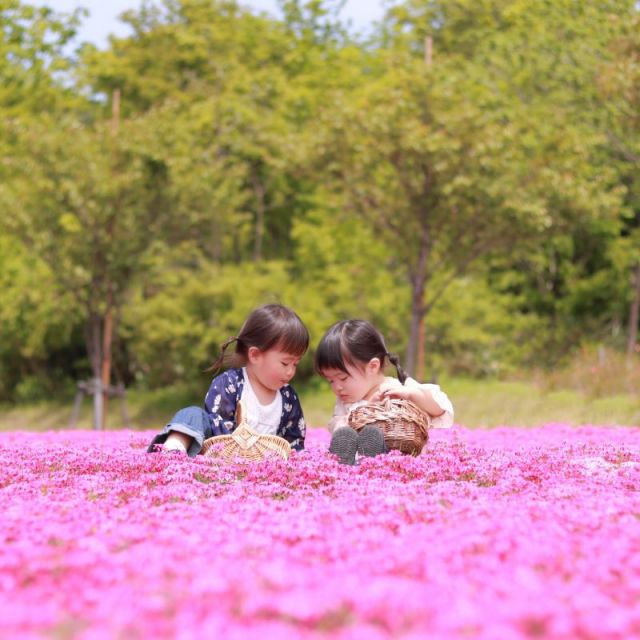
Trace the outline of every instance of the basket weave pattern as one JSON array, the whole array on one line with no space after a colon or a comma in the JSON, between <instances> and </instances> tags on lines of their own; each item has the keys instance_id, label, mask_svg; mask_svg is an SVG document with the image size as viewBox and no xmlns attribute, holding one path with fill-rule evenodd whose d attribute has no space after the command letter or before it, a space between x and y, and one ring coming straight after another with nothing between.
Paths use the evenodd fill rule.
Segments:
<instances>
[{"instance_id":1,"label":"basket weave pattern","mask_svg":"<svg viewBox=\"0 0 640 640\"><path fill-rule=\"evenodd\" d=\"M389 398L379 403L370 403L356 408L350 412L348 420L349 426L358 431L368 424L375 423L382 429L386 445L389 450L398 450L405 454L419 455L428 439L428 430L430 426L429 418L414 403L404 400Z\"/></svg>"},{"instance_id":2,"label":"basket weave pattern","mask_svg":"<svg viewBox=\"0 0 640 640\"><path fill-rule=\"evenodd\" d=\"M291 451L291 447L288 441L278 436L259 434L249 427L244 418L245 414L244 406L239 401L236 413L236 429L229 435L215 436L203 441L202 454L207 457L212 457L219 455L224 458L241 458L251 461L260 461L271 455L276 455L287 460ZM216 445L222 445L219 451Z\"/></svg>"}]
</instances>

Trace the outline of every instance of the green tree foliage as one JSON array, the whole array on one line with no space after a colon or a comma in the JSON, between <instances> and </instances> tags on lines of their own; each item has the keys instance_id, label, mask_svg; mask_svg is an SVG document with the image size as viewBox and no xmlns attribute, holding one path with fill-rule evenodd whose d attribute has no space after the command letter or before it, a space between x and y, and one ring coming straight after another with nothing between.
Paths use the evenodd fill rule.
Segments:
<instances>
[{"instance_id":1,"label":"green tree foliage","mask_svg":"<svg viewBox=\"0 0 640 640\"><path fill-rule=\"evenodd\" d=\"M611 59L601 66L598 85L603 108L602 123L606 136L610 155L618 170L621 180L627 189L626 204L621 221L619 238L609 246L609 253L616 281L622 283L623 296L616 296L616 300L626 300L628 304L628 316L626 345L628 354L633 354L638 348L638 326L640 318L640 18L637 14L633 19L620 23L621 33L610 44Z\"/></svg>"},{"instance_id":2,"label":"green tree foliage","mask_svg":"<svg viewBox=\"0 0 640 640\"><path fill-rule=\"evenodd\" d=\"M534 367L547 345L549 328L543 315L521 313L522 301L519 296L501 293L489 284L484 274L478 273L453 280L429 315L429 331L426 336L426 348L429 355L427 371L427 376L435 379L443 373L455 374L465 376L490 376L505 375L516 372L523 366Z\"/></svg>"},{"instance_id":3,"label":"green tree foliage","mask_svg":"<svg viewBox=\"0 0 640 640\"><path fill-rule=\"evenodd\" d=\"M146 385L155 386L171 383L177 379L202 381L202 374L218 355L219 345L229 337L237 334L243 320L257 304L277 301L294 302L295 290L287 264L281 261L241 264L219 265L203 258L194 260L195 248L190 260L185 259L182 247L178 255L174 255L169 268L163 260L151 271L144 284L136 288L124 315L124 332L131 355L130 367L135 376ZM307 315L301 310L303 318Z\"/></svg>"},{"instance_id":4,"label":"green tree foliage","mask_svg":"<svg viewBox=\"0 0 640 640\"><path fill-rule=\"evenodd\" d=\"M507 204L529 212L540 224L529 227L502 259L490 256L495 269L500 262L505 272L491 281L508 287L500 291L521 297L523 313L539 313L549 319L549 353L559 355L594 331L601 339L605 324L613 317L611 305L602 305L609 242L618 234L625 188L616 169L607 160L605 135L600 123L604 107L598 91L598 76L603 65L611 59L610 45L620 36L622 24L637 12L633 2L575 3L569 1L531 3L508 0L477 3L407 2L390 11L384 36L386 46L411 50L415 58L421 57L426 37L433 37L433 64L458 80L469 101L478 106L487 122L496 126L493 136L498 179L490 178L494 186L502 183Z\"/></svg>"},{"instance_id":5,"label":"green tree foliage","mask_svg":"<svg viewBox=\"0 0 640 640\"><path fill-rule=\"evenodd\" d=\"M144 266L144 257L163 232L168 210L165 193L166 171L163 162L155 157L143 125L125 126L117 136L107 126L87 127L76 121L58 121L54 124L42 118L37 124L15 126L15 134L21 154L14 154L8 169L10 182L0 187L0 200L3 210L11 212L4 225L10 234L19 239L27 249L48 265L59 287L73 296L77 310L85 323L85 340L94 375L99 376L103 360L102 352L104 323L107 315L121 309L129 280Z\"/></svg>"},{"instance_id":6,"label":"green tree foliage","mask_svg":"<svg viewBox=\"0 0 640 640\"><path fill-rule=\"evenodd\" d=\"M140 10L126 13L125 20L133 30L132 37L112 39L112 47L104 52L88 46L84 49L81 79L96 94L108 95L117 88L123 94L123 113L143 112L160 106L173 112L178 131L197 122L201 127L198 145L211 149L181 156L188 162L205 156L224 157L241 173L239 189L245 196L242 236L235 235L232 255L217 249L217 258L234 260L272 258L291 254L288 238L297 211L298 193L307 187L300 181L299 168L294 162L297 133L311 121L329 88L349 85L355 74L347 71L365 54L344 40L344 33L320 2L284 2L285 21L281 23L252 13L229 1L167 0L160 3L144 2ZM325 73L331 67L336 73Z\"/></svg>"},{"instance_id":7,"label":"green tree foliage","mask_svg":"<svg viewBox=\"0 0 640 640\"><path fill-rule=\"evenodd\" d=\"M7 202L0 206L0 400L15 397L31 400L49 395L75 374L83 352L75 346L78 312L70 301L71 294L59 287L53 272L37 252L30 250L16 237L9 232L7 223L13 218L14 210ZM34 124L42 113L71 113L84 101L66 81L73 64L67 52L82 13L77 11L67 16L57 15L48 8L36 7L14 0L5 0L0 3L0 188L6 193L10 188L16 158L23 152L16 132Z\"/></svg>"},{"instance_id":8,"label":"green tree foliage","mask_svg":"<svg viewBox=\"0 0 640 640\"><path fill-rule=\"evenodd\" d=\"M100 371L113 324L116 363L123 379L151 387L200 378L222 343L256 304L276 300L295 306L311 329L313 343L334 320L351 316L368 317L382 329L392 350L406 350L408 368L415 369L426 354L426 375L448 371L487 376L535 364L553 364L580 345L604 341L634 351L640 304L638 165L638 8L632 0L589 3L512 0L406 0L391 7L380 29L366 42L353 37L340 19L340 0L282 0L282 20L254 13L233 0L146 0L124 16L132 35L111 39L105 51L86 44L70 55L81 11L63 17L16 0L0 3L0 262L1 398L29 397L50 378L63 380ZM117 92L121 97L119 115L111 110ZM300 373L311 375L310 358Z\"/></svg>"},{"instance_id":9,"label":"green tree foliage","mask_svg":"<svg viewBox=\"0 0 640 640\"><path fill-rule=\"evenodd\" d=\"M65 48L74 36L82 14L81 9L68 16L59 16L47 7L37 7L15 0L1 0L0 5L0 107L4 118L17 117L49 110L65 109L75 102L75 93L60 82L60 76L70 70L71 62L65 52Z\"/></svg>"},{"instance_id":10,"label":"green tree foliage","mask_svg":"<svg viewBox=\"0 0 640 640\"><path fill-rule=\"evenodd\" d=\"M387 246L373 230L356 217L345 217L336 209L331 207L332 198L330 193L321 194L311 204L307 214L295 222L292 237L296 247L294 260L295 286L299 290L294 304L307 312L310 332L319 338L326 329L338 319L353 317L364 317L383 328L390 350L396 351L406 347L406 327L408 315L408 294L402 278L401 259L389 253Z\"/></svg>"},{"instance_id":11,"label":"green tree foliage","mask_svg":"<svg viewBox=\"0 0 640 640\"><path fill-rule=\"evenodd\" d=\"M118 88L126 98L123 104L123 113L139 112L153 108L170 99L183 104L236 91L240 93L250 85L256 74L263 74L274 63L277 68L277 40L282 29L268 19L255 16L231 1L177 0L164 0L160 2L142 2L140 9L124 13L124 21L134 31L132 36L111 39L111 46L105 52L87 44L82 53L83 65L79 71L82 80L95 91L108 95ZM267 96L270 88L256 83L255 90Z\"/></svg>"},{"instance_id":12,"label":"green tree foliage","mask_svg":"<svg viewBox=\"0 0 640 640\"><path fill-rule=\"evenodd\" d=\"M81 353L73 352L73 332L78 323L77 310L74 306L71 294L60 287L52 271L36 253L26 251L20 244L7 237L0 236L0 289L2 296L0 313L0 400L15 394L25 400L40 399L54 392L62 380L68 379L75 372L76 358L81 358Z\"/></svg>"}]
</instances>

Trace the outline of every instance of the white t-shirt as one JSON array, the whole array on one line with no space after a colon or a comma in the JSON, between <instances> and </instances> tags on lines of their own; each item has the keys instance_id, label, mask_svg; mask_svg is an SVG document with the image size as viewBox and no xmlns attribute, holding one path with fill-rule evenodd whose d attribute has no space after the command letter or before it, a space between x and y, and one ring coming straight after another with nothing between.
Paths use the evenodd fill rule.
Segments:
<instances>
[{"instance_id":1,"label":"white t-shirt","mask_svg":"<svg viewBox=\"0 0 640 640\"><path fill-rule=\"evenodd\" d=\"M257 433L271 435L276 435L282 418L283 403L280 391L276 392L274 400L268 405L261 404L252 387L245 367L243 369L244 383L241 398L246 409L246 415L245 419L248 425Z\"/></svg>"},{"instance_id":2,"label":"white t-shirt","mask_svg":"<svg viewBox=\"0 0 640 640\"><path fill-rule=\"evenodd\" d=\"M438 416L429 416L432 428L450 428L453 423L454 413L452 403L446 394L440 389L439 385L433 384L422 384L411 378L406 378L404 385L408 387L415 386L429 390L433 399L444 412ZM337 427L348 426L348 417L350 412L354 409L367 403L366 399L347 404L337 399L333 416L328 425L330 431L333 432ZM385 382L395 385L402 386L398 379L387 376Z\"/></svg>"}]
</instances>

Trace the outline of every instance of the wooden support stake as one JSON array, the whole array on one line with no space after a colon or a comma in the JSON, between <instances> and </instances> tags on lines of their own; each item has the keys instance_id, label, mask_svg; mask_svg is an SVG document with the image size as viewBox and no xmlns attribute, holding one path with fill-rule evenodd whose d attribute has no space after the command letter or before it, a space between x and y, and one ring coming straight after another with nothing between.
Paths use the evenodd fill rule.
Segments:
<instances>
[{"instance_id":1,"label":"wooden support stake","mask_svg":"<svg viewBox=\"0 0 640 640\"><path fill-rule=\"evenodd\" d=\"M427 36L425 39L425 51L424 49L425 64L429 69L432 64L433 45L433 41L431 36Z\"/></svg>"},{"instance_id":2,"label":"wooden support stake","mask_svg":"<svg viewBox=\"0 0 640 640\"><path fill-rule=\"evenodd\" d=\"M120 89L115 89L112 94L112 133L115 137L117 135L119 130L120 114L120 100L121 96Z\"/></svg>"},{"instance_id":3,"label":"wooden support stake","mask_svg":"<svg viewBox=\"0 0 640 640\"><path fill-rule=\"evenodd\" d=\"M103 397L120 397L122 417L125 427L130 428L131 424L127 409L126 398L126 391L125 386L121 383L116 386L104 386L101 378L93 378L86 381L79 381L69 424L70 428L76 428L81 408L82 401L85 395L94 397L94 429L98 429L101 423L104 412Z\"/></svg>"}]
</instances>

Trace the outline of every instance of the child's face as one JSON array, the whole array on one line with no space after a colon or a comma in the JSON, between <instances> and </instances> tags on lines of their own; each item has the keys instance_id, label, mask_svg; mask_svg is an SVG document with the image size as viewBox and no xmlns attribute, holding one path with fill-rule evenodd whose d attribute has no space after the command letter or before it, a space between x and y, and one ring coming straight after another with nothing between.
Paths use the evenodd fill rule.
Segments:
<instances>
[{"instance_id":1,"label":"child's face","mask_svg":"<svg viewBox=\"0 0 640 640\"><path fill-rule=\"evenodd\" d=\"M268 389L276 391L290 382L295 375L296 369L301 357L293 355L278 349L270 349L266 351L261 351L254 347L249 349L249 364L251 365L252 371L262 385Z\"/></svg>"},{"instance_id":2,"label":"child's face","mask_svg":"<svg viewBox=\"0 0 640 640\"><path fill-rule=\"evenodd\" d=\"M339 369L328 369L321 372L322 376L330 383L333 392L344 404L349 404L366 398L372 389L379 385L381 375L379 359L375 358L362 368L355 367L351 365L346 365L347 373Z\"/></svg>"}]
</instances>

